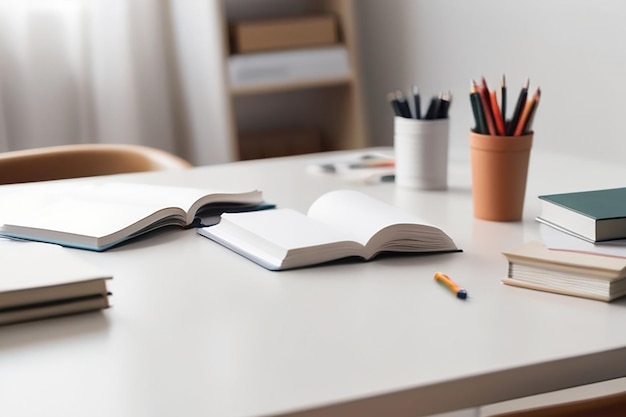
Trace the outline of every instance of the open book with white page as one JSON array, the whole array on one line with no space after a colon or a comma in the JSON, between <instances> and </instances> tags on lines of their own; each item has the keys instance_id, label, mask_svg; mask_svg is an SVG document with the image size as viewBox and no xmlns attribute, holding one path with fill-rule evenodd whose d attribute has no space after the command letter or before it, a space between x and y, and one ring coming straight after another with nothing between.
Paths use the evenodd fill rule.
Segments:
<instances>
[{"instance_id":1,"label":"open book with white page","mask_svg":"<svg viewBox=\"0 0 626 417\"><path fill-rule=\"evenodd\" d=\"M357 191L347 190L337 190L322 195L310 207L306 215L292 209L286 208L244 213L227 213L222 216L220 223L214 226L198 229L198 233L223 245L270 270L282 270L318 264L349 257L357 257L368 260L383 252L406 252L423 253L460 251L452 239L441 229L405 212L398 208Z\"/></svg>"},{"instance_id":2,"label":"open book with white page","mask_svg":"<svg viewBox=\"0 0 626 417\"><path fill-rule=\"evenodd\" d=\"M228 211L248 210L265 208L260 190L217 190L187 187L91 181L47 181L45 182L0 186L0 235L15 238L52 243L75 248L102 251L150 231L168 226L183 228L201 225L206 217Z\"/></svg>"}]
</instances>

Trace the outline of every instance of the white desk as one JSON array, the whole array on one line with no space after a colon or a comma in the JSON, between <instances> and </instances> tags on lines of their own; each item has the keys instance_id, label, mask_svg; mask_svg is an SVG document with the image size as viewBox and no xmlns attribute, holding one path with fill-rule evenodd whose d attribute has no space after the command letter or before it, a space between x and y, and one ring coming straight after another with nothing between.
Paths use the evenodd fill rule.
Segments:
<instances>
[{"instance_id":1,"label":"white desk","mask_svg":"<svg viewBox=\"0 0 626 417\"><path fill-rule=\"evenodd\" d=\"M306 173L307 156L199 168L184 172L145 174L111 177L152 183L256 187L263 190L267 200L304 211L319 194L335 188L354 187L420 215L445 229L465 252L445 255L383 258L367 263L352 263L273 273L190 231L171 230L103 253L79 251L84 257L114 272L112 308L106 311L0 328L0 414L10 416L243 416L291 413L298 415L415 416L474 406L626 375L626 300L611 304L509 287L499 283L508 268L500 250L538 237L538 226L533 219L538 210L537 194L598 187L622 186L626 168L532 152L524 222L496 223L473 219L469 167L462 152L451 160L448 192L420 192L397 189L393 184L355 185ZM446 272L467 288L471 298L462 302L432 280L434 271Z\"/></svg>"}]
</instances>

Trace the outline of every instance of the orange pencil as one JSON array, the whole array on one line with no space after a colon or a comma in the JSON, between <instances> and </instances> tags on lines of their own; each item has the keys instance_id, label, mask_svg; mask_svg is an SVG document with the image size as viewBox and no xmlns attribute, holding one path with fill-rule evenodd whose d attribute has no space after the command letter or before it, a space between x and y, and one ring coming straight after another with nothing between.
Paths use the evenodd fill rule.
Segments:
<instances>
[{"instance_id":1,"label":"orange pencil","mask_svg":"<svg viewBox=\"0 0 626 417\"><path fill-rule=\"evenodd\" d=\"M527 132L530 125L531 117L535 110L538 104L541 94L541 90L538 88L532 98L527 101L525 105L522 113L516 127L514 132L514 136L519 136Z\"/></svg>"},{"instance_id":2,"label":"orange pencil","mask_svg":"<svg viewBox=\"0 0 626 417\"><path fill-rule=\"evenodd\" d=\"M499 108L495 89L489 93L491 102L491 108L493 112L493 118L495 122L496 131L498 135L503 136L505 135L505 131L503 119Z\"/></svg>"}]
</instances>

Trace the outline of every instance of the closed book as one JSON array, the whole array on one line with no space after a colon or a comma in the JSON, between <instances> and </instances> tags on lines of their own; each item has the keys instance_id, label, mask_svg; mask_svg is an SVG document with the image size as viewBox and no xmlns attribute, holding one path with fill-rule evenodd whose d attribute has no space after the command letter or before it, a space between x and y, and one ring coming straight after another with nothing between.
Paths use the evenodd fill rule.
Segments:
<instances>
[{"instance_id":1,"label":"closed book","mask_svg":"<svg viewBox=\"0 0 626 417\"><path fill-rule=\"evenodd\" d=\"M508 261L508 275L501 281L509 285L605 301L610 301L620 297L626 295L626 259L617 257L586 253L581 253L548 249L542 242L532 241L502 253Z\"/></svg>"},{"instance_id":2,"label":"closed book","mask_svg":"<svg viewBox=\"0 0 626 417\"><path fill-rule=\"evenodd\" d=\"M547 225L591 242L598 242L626 238L626 187L546 195L539 196L541 203L541 211L536 220Z\"/></svg>"},{"instance_id":3,"label":"closed book","mask_svg":"<svg viewBox=\"0 0 626 417\"><path fill-rule=\"evenodd\" d=\"M14 241L0 238L0 259L2 263L3 271L0 277L0 324L7 324L106 308L109 307L107 283L112 278L111 274L84 260L71 250L60 246L36 242Z\"/></svg>"},{"instance_id":4,"label":"closed book","mask_svg":"<svg viewBox=\"0 0 626 417\"><path fill-rule=\"evenodd\" d=\"M0 310L0 325L5 325L50 318L105 309L109 307L108 295L95 295L86 297L59 301L5 310Z\"/></svg>"},{"instance_id":5,"label":"closed book","mask_svg":"<svg viewBox=\"0 0 626 417\"><path fill-rule=\"evenodd\" d=\"M287 208L245 213L224 214L218 225L198 229L198 233L221 244L270 270L283 270L325 263L344 258L353 258L361 260L369 260L384 252L427 253L460 251L453 240L441 229L394 206L354 190L336 190L319 196L313 203L306 214Z\"/></svg>"}]
</instances>

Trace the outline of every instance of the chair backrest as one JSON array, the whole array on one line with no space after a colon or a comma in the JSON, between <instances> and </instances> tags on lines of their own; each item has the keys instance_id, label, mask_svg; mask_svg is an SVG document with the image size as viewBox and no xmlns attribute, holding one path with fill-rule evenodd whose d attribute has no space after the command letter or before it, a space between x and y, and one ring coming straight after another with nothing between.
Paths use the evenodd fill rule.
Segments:
<instances>
[{"instance_id":1,"label":"chair backrest","mask_svg":"<svg viewBox=\"0 0 626 417\"><path fill-rule=\"evenodd\" d=\"M509 412L492 415L489 417L619 417L626 416L626 392L622 392L613 394L574 401Z\"/></svg>"},{"instance_id":2,"label":"chair backrest","mask_svg":"<svg viewBox=\"0 0 626 417\"><path fill-rule=\"evenodd\" d=\"M7 184L84 177L123 173L190 168L192 164L179 157L159 149L137 145L115 144L77 144L56 146L0 153L0 184Z\"/></svg>"}]
</instances>

